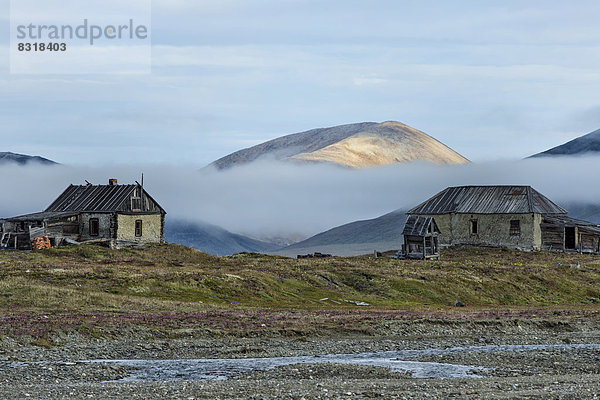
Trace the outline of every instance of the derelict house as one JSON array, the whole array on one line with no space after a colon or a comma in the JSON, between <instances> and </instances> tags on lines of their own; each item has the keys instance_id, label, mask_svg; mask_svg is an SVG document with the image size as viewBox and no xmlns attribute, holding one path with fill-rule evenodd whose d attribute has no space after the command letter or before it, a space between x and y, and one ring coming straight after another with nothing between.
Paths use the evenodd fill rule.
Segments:
<instances>
[{"instance_id":1,"label":"derelict house","mask_svg":"<svg viewBox=\"0 0 600 400\"><path fill-rule=\"evenodd\" d=\"M111 246L134 245L148 243L160 243L164 241L165 210L148 194L140 184L118 185L117 179L110 179L108 185L71 185L44 211L0 220L0 247L7 248L30 249L33 241L39 238L47 238L53 247L68 243L103 242Z\"/></svg>"},{"instance_id":2,"label":"derelict house","mask_svg":"<svg viewBox=\"0 0 600 400\"><path fill-rule=\"evenodd\" d=\"M568 212L531 187L527 186L462 186L448 188L407 212L409 219L414 216L432 218L439 231L438 238L440 246L446 246L462 244L509 247L517 249L530 250L546 249L551 250L576 250L584 252L600 252L600 226L568 217Z\"/></svg>"}]
</instances>

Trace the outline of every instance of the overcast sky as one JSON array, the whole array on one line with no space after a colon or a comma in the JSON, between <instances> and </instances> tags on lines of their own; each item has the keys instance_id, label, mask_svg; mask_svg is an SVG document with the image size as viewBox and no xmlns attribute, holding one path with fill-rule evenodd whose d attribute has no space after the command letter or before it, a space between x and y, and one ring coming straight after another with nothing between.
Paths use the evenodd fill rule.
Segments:
<instances>
[{"instance_id":1,"label":"overcast sky","mask_svg":"<svg viewBox=\"0 0 600 400\"><path fill-rule=\"evenodd\" d=\"M286 0L153 0L152 17L152 75L9 75L8 34L0 39L0 150L39 155L67 164L91 165L110 163L163 163L201 166L231 152L288 133L354 122L397 120L428 133L473 161L522 158L600 128L600 31L598 24L600 1L516 1ZM9 1L0 0L0 31L9 32Z\"/></svg>"}]
</instances>

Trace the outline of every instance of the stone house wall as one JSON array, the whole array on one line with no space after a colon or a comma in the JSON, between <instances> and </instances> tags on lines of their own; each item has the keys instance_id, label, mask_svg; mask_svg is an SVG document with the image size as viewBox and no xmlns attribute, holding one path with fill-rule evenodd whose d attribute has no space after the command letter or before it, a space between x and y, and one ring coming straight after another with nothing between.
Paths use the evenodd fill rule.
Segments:
<instances>
[{"instance_id":1,"label":"stone house wall","mask_svg":"<svg viewBox=\"0 0 600 400\"><path fill-rule=\"evenodd\" d=\"M542 216L536 213L520 214L453 214L429 215L421 215L425 217L433 217L440 230L439 239L440 245L445 246L461 244L466 244L496 246L504 246L512 248L529 249L541 249L541 226ZM520 220L520 235L514 235L510 234L510 220ZM471 233L471 220L477 220L478 230L477 234Z\"/></svg>"},{"instance_id":2,"label":"stone house wall","mask_svg":"<svg viewBox=\"0 0 600 400\"><path fill-rule=\"evenodd\" d=\"M80 228L80 241L86 241L90 240L112 238L113 236L113 227L114 223L111 213L81 213L79 218ZM90 219L98 219L99 223L99 234L96 236L90 236Z\"/></svg>"},{"instance_id":3,"label":"stone house wall","mask_svg":"<svg viewBox=\"0 0 600 400\"><path fill-rule=\"evenodd\" d=\"M159 214L117 214L117 230L116 239L121 240L140 243L159 243L163 241L162 220L162 216ZM135 227L136 220L142 220L142 236L136 236Z\"/></svg>"}]
</instances>

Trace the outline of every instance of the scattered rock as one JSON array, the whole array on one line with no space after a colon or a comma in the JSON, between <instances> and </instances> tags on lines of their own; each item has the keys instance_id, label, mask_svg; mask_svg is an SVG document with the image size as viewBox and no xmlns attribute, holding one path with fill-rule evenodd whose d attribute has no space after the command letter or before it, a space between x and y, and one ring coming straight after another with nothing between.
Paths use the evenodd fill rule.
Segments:
<instances>
[{"instance_id":1,"label":"scattered rock","mask_svg":"<svg viewBox=\"0 0 600 400\"><path fill-rule=\"evenodd\" d=\"M370 304L368 303L359 301L343 300L344 302L352 304L359 306L370 306Z\"/></svg>"},{"instance_id":2,"label":"scattered rock","mask_svg":"<svg viewBox=\"0 0 600 400\"><path fill-rule=\"evenodd\" d=\"M465 307L465 304L462 302L458 300L455 300L454 306L457 307Z\"/></svg>"}]
</instances>

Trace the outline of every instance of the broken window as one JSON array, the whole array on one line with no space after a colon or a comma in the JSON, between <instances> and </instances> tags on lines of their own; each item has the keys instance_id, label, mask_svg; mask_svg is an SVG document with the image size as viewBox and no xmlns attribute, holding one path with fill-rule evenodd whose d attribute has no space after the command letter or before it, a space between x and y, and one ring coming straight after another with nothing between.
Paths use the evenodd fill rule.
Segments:
<instances>
[{"instance_id":1,"label":"broken window","mask_svg":"<svg viewBox=\"0 0 600 400\"><path fill-rule=\"evenodd\" d=\"M477 235L478 233L478 220L476 219L471 219L470 222L470 234L473 235Z\"/></svg>"},{"instance_id":2,"label":"broken window","mask_svg":"<svg viewBox=\"0 0 600 400\"><path fill-rule=\"evenodd\" d=\"M140 211L141 209L141 198L132 198L132 210L135 211Z\"/></svg>"},{"instance_id":3,"label":"broken window","mask_svg":"<svg viewBox=\"0 0 600 400\"><path fill-rule=\"evenodd\" d=\"M142 220L136 220L135 223L135 236L137 237L141 237L143 233L142 230Z\"/></svg>"},{"instance_id":4,"label":"broken window","mask_svg":"<svg viewBox=\"0 0 600 400\"><path fill-rule=\"evenodd\" d=\"M91 218L89 221L89 235L92 236L99 236L99 220L96 218Z\"/></svg>"},{"instance_id":5,"label":"broken window","mask_svg":"<svg viewBox=\"0 0 600 400\"><path fill-rule=\"evenodd\" d=\"M510 229L509 234L512 236L519 236L521 232L520 227L520 220L510 220Z\"/></svg>"}]
</instances>

